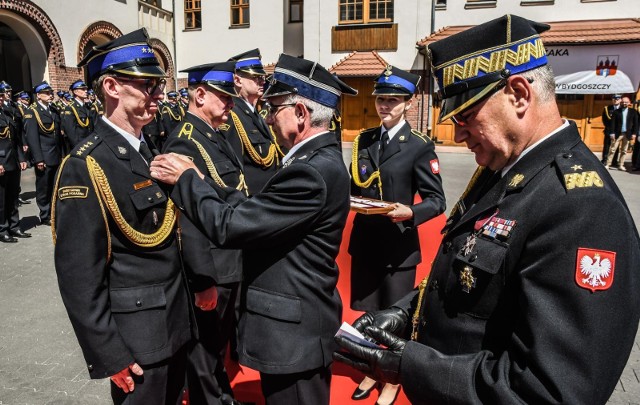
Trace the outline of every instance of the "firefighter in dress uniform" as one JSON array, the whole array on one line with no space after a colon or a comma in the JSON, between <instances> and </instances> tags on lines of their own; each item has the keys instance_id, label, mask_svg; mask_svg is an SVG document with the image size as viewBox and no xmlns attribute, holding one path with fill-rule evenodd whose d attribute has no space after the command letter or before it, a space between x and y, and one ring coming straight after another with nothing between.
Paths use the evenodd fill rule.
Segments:
<instances>
[{"instance_id":1,"label":"firefighter in dress uniform","mask_svg":"<svg viewBox=\"0 0 640 405\"><path fill-rule=\"evenodd\" d=\"M235 62L235 71L234 82L238 96L234 98L234 105L228 121L220 126L221 131L232 146L237 155L241 157L243 163L250 195L260 192L266 183L275 173L278 169L280 160L283 155L269 126L265 121L266 110L258 111L257 102L264 93L265 73L262 63L259 49L254 49L235 56L228 60Z\"/></svg>"},{"instance_id":2,"label":"firefighter in dress uniform","mask_svg":"<svg viewBox=\"0 0 640 405\"><path fill-rule=\"evenodd\" d=\"M188 275L191 289L195 294L195 314L198 326L199 338L190 349L188 372L190 401L196 404L235 404L233 394L224 365L224 354L230 335L236 330L235 304L242 275L242 251L238 249L220 249L188 219L182 216L181 222L185 269ZM236 200L240 201L247 197L247 188L241 162L227 141L216 128L227 120L236 93L233 84L234 62L202 64L185 70L188 74L190 98L188 110L182 123L168 136L163 153L173 152L189 156L201 172L206 174L207 178L220 186L234 190Z\"/></svg>"},{"instance_id":3,"label":"firefighter in dress uniform","mask_svg":"<svg viewBox=\"0 0 640 405\"><path fill-rule=\"evenodd\" d=\"M94 123L90 107L87 102L88 100L88 88L83 80L77 80L70 85L69 90L74 96L70 101L62 113L61 119L62 123L62 128L71 149L79 143L83 142L93 130Z\"/></svg>"},{"instance_id":4,"label":"firefighter in dress uniform","mask_svg":"<svg viewBox=\"0 0 640 405\"><path fill-rule=\"evenodd\" d=\"M105 103L105 114L97 122L94 133L77 146L62 163L56 182L52 231L55 247L55 264L60 292L92 379L111 378L111 397L116 404L181 404L185 381L187 348L191 338L189 295L181 266L176 208L160 185L151 178L149 168L155 149L142 135L141 128L156 113L156 102L165 87L165 74L148 43L148 35L143 28L93 48L80 63L86 70L86 76Z\"/></svg>"},{"instance_id":5,"label":"firefighter in dress uniform","mask_svg":"<svg viewBox=\"0 0 640 405\"><path fill-rule=\"evenodd\" d=\"M539 34L550 27L513 15L507 15L430 44L427 50L443 101L440 120L451 119L455 124L455 142L466 142L480 167L449 217L429 277L415 290L386 310L365 313L353 326L383 347L369 347L341 338L336 340L346 352L336 352L335 357L382 381L400 383L412 404L605 404L616 386L634 344L640 315L640 239L626 204L610 174L583 142L575 124L561 118L555 98L555 81Z\"/></svg>"}]
</instances>

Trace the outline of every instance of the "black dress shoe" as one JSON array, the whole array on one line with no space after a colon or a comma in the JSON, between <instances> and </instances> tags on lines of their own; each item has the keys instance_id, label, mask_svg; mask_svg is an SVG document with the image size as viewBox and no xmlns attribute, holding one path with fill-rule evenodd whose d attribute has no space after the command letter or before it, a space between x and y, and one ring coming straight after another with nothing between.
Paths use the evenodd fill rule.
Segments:
<instances>
[{"instance_id":1,"label":"black dress shoe","mask_svg":"<svg viewBox=\"0 0 640 405\"><path fill-rule=\"evenodd\" d=\"M18 200L19 204L30 204L31 202L31 201L23 199L24 198L19 197Z\"/></svg>"},{"instance_id":2,"label":"black dress shoe","mask_svg":"<svg viewBox=\"0 0 640 405\"><path fill-rule=\"evenodd\" d=\"M30 238L32 235L29 233L19 230L15 231L10 231L10 235L11 235L17 238Z\"/></svg>"},{"instance_id":3,"label":"black dress shoe","mask_svg":"<svg viewBox=\"0 0 640 405\"><path fill-rule=\"evenodd\" d=\"M47 219L48 220L41 220L41 225L51 226L51 221Z\"/></svg>"},{"instance_id":4,"label":"black dress shoe","mask_svg":"<svg viewBox=\"0 0 640 405\"><path fill-rule=\"evenodd\" d=\"M358 387L357 386L351 397L352 400L361 400L365 399L369 397L371 392L378 385L376 382L371 388L367 390L363 390Z\"/></svg>"},{"instance_id":5,"label":"black dress shoe","mask_svg":"<svg viewBox=\"0 0 640 405\"><path fill-rule=\"evenodd\" d=\"M1 235L0 238L0 242L7 243L15 243L19 240L10 235Z\"/></svg>"}]
</instances>

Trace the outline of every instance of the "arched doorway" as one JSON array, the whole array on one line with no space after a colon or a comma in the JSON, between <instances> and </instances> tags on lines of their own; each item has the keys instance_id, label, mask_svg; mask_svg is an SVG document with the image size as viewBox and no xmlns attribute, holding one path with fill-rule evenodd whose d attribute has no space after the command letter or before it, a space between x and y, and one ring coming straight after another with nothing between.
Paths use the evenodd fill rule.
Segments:
<instances>
[{"instance_id":1,"label":"arched doorway","mask_svg":"<svg viewBox=\"0 0 640 405\"><path fill-rule=\"evenodd\" d=\"M29 56L22 40L18 34L7 24L0 22L0 80L3 80L10 84L15 91L25 90L29 91L32 82L31 77Z\"/></svg>"},{"instance_id":2,"label":"arched doorway","mask_svg":"<svg viewBox=\"0 0 640 405\"><path fill-rule=\"evenodd\" d=\"M13 77L8 80L2 77L16 90L31 90L32 86L43 80L50 80L51 85L55 87L55 80L59 73L66 70L62 41L56 28L45 12L39 7L33 3L19 0L3 0L0 4L0 23L7 27L2 31L9 36L3 36L3 47L5 42L15 49L5 55L4 49L0 50L3 55L0 59L1 66L0 70ZM16 55L18 45L16 37L20 40L23 50L21 55Z\"/></svg>"}]
</instances>

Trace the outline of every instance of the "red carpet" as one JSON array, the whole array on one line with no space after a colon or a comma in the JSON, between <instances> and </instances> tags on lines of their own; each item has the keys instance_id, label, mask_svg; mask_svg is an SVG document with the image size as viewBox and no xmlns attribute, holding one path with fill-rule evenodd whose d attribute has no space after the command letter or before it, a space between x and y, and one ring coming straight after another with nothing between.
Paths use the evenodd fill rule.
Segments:
<instances>
[{"instance_id":1,"label":"red carpet","mask_svg":"<svg viewBox=\"0 0 640 405\"><path fill-rule=\"evenodd\" d=\"M331 392L331 405L351 404L366 405L374 404L378 396L378 392L373 392L369 398L359 401L352 401L350 397L356 387L363 378L362 374L340 363L334 363ZM263 405L259 380L259 374L253 370L228 361L227 366L236 398L241 401L254 402L259 405ZM424 224L419 229L423 261L418 267L416 285L427 275L441 239L440 231L444 226L446 219L444 214ZM340 275L338 283L338 288L344 303L343 314L343 320L350 323L363 313L349 309L350 295L350 256L347 252L347 248L354 214L350 213L344 232L343 240L337 261L340 271ZM401 391L395 405L408 405L409 401Z\"/></svg>"}]
</instances>

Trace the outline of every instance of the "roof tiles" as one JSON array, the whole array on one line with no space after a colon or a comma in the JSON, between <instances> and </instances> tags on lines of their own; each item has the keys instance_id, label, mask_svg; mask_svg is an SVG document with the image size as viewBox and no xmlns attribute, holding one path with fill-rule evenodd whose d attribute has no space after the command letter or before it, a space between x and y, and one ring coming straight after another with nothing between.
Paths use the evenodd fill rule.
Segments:
<instances>
[{"instance_id":1,"label":"roof tiles","mask_svg":"<svg viewBox=\"0 0 640 405\"><path fill-rule=\"evenodd\" d=\"M606 43L615 43L640 42L640 18L631 18L627 19L593 20L570 21L552 22L548 23L552 28L542 34L543 42L547 45L560 45ZM421 47L472 27L473 26L455 26L453 27L445 27L417 42L417 45Z\"/></svg>"},{"instance_id":2,"label":"roof tiles","mask_svg":"<svg viewBox=\"0 0 640 405\"><path fill-rule=\"evenodd\" d=\"M356 76L360 77L373 76L377 76L385 69L388 64L376 51L362 52L354 51L332 66L329 70L330 72L342 77L347 76Z\"/></svg>"}]
</instances>

